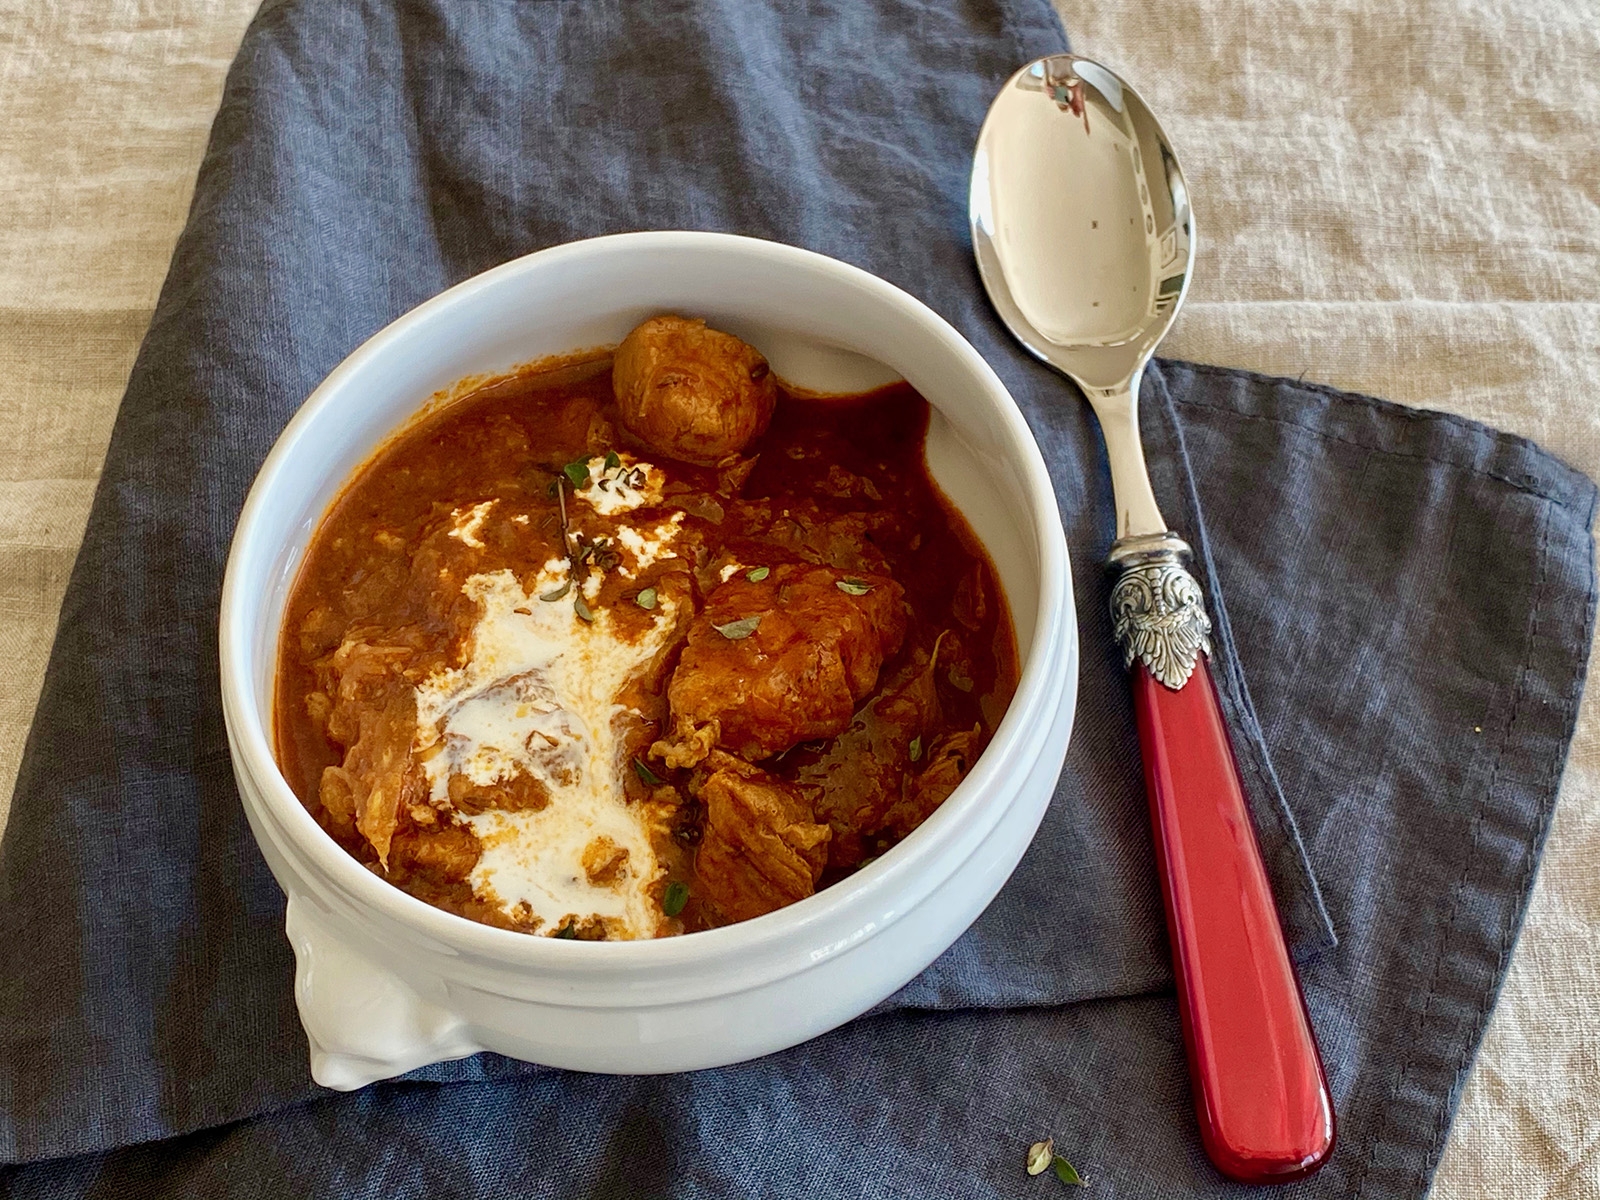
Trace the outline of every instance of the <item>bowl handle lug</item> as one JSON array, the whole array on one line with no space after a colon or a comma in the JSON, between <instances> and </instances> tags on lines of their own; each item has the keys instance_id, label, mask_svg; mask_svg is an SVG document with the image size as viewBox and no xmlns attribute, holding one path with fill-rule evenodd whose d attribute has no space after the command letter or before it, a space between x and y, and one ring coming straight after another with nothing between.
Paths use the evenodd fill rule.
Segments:
<instances>
[{"instance_id":1,"label":"bowl handle lug","mask_svg":"<svg viewBox=\"0 0 1600 1200\"><path fill-rule=\"evenodd\" d=\"M347 1092L437 1062L465 1057L482 1050L461 1018L419 995L412 985L336 935L316 903L290 896L284 925L296 957L295 1001L309 1042L311 1075L318 1085Z\"/></svg>"}]
</instances>

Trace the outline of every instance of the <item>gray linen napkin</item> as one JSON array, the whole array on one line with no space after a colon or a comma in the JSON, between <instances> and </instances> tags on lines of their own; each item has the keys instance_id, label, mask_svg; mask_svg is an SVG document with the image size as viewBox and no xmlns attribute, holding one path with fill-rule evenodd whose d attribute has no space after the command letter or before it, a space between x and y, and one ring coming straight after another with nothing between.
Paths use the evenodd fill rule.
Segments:
<instances>
[{"instance_id":1,"label":"gray linen napkin","mask_svg":"<svg viewBox=\"0 0 1600 1200\"><path fill-rule=\"evenodd\" d=\"M1119 1195L1228 1194L1200 1154L1188 1100L1126 684L1104 627L1110 488L1086 409L1072 388L1014 348L989 312L971 268L963 215L970 146L990 97L1013 68L1065 45L1046 0L544 2L355 1L266 5L234 65L176 259L125 399L64 615L0 858L0 1156L16 1162L83 1154L7 1176L14 1193L494 1195L516 1180L542 1195L1017 1195L1022 1147L1048 1131ZM250 478L297 404L363 338L442 287L518 254L596 232L672 227L723 229L798 243L864 265L923 298L971 338L1011 387L1050 462L1073 554L1084 643L1078 727L1052 810L1017 875L965 938L875 1015L795 1050L743 1066L659 1080L574 1076L485 1056L335 1099L309 1083L278 893L247 831L231 782L217 698L214 618L226 545ZM1342 1147L1301 1195L1419 1195L1425 1188L1519 924L1572 728L1593 617L1592 484L1529 444L1458 420L1240 373L1163 362L1146 378L1144 431L1164 509L1196 544L1219 628L1217 671L1277 894L1299 957L1341 1118ZM211 1128L155 1147L115 1148Z\"/></svg>"}]
</instances>

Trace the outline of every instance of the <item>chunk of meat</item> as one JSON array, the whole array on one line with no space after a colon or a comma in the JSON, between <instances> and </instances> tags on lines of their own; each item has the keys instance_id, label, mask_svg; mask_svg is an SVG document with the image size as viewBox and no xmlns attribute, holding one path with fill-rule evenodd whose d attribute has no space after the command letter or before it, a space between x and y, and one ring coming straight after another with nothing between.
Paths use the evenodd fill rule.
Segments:
<instances>
[{"instance_id":1,"label":"chunk of meat","mask_svg":"<svg viewBox=\"0 0 1600 1200\"><path fill-rule=\"evenodd\" d=\"M692 720L679 720L671 738L656 741L651 747L651 753L662 760L669 769L691 768L704 761L717 745L721 734L720 722L714 717L697 726Z\"/></svg>"},{"instance_id":2,"label":"chunk of meat","mask_svg":"<svg viewBox=\"0 0 1600 1200\"><path fill-rule=\"evenodd\" d=\"M348 622L329 605L323 604L310 608L302 621L299 633L299 640L302 656L307 660L314 659L332 651L339 645Z\"/></svg>"},{"instance_id":3,"label":"chunk of meat","mask_svg":"<svg viewBox=\"0 0 1600 1200\"><path fill-rule=\"evenodd\" d=\"M769 500L740 501L731 506L731 515L742 528L742 538L783 549L785 555L846 571L887 573L887 560L876 540L903 537L902 518L889 511L832 513L824 511L815 501L807 499L779 505Z\"/></svg>"},{"instance_id":4,"label":"chunk of meat","mask_svg":"<svg viewBox=\"0 0 1600 1200\"><path fill-rule=\"evenodd\" d=\"M456 809L461 812L475 815L491 809L506 811L540 811L549 805L550 795L547 786L540 780L524 772L519 772L509 780L499 779L487 785L478 783L465 774L455 773L449 777L447 785L448 796Z\"/></svg>"},{"instance_id":5,"label":"chunk of meat","mask_svg":"<svg viewBox=\"0 0 1600 1200\"><path fill-rule=\"evenodd\" d=\"M343 769L357 781L353 791L356 797L355 826L377 852L380 862L387 866L388 850L401 806L425 801L427 787L420 771L413 769L410 752L416 726L415 693L409 686L394 691L381 710L363 710L360 737L347 751Z\"/></svg>"},{"instance_id":6,"label":"chunk of meat","mask_svg":"<svg viewBox=\"0 0 1600 1200\"><path fill-rule=\"evenodd\" d=\"M390 880L399 883L423 877L439 887L466 881L479 859L482 847L475 833L465 825L449 825L433 829L405 828L395 835L391 844L389 874Z\"/></svg>"},{"instance_id":7,"label":"chunk of meat","mask_svg":"<svg viewBox=\"0 0 1600 1200\"><path fill-rule=\"evenodd\" d=\"M413 653L407 647L375 644L348 637L331 657L330 669L336 682L327 724L328 737L346 747L342 763L324 770L319 793L330 818L341 826L348 819L373 848L385 869L402 805L420 804L426 800L426 782L410 751L416 732L416 691L403 672Z\"/></svg>"},{"instance_id":8,"label":"chunk of meat","mask_svg":"<svg viewBox=\"0 0 1600 1200\"><path fill-rule=\"evenodd\" d=\"M975 726L970 730L959 730L941 737L932 746L926 767L915 777L908 779L904 796L893 804L883 818L881 829L899 839L907 836L927 819L948 797L969 771L979 752L982 727Z\"/></svg>"},{"instance_id":9,"label":"chunk of meat","mask_svg":"<svg viewBox=\"0 0 1600 1200\"><path fill-rule=\"evenodd\" d=\"M672 738L651 748L677 767L698 763L712 742L706 730L715 726L715 744L752 762L777 754L802 741L832 736L847 728L857 702L875 690L881 664L900 649L906 628L902 588L882 575L851 576L829 567L782 563L758 583L738 574L710 594L703 612L690 624L685 648L667 689L674 724Z\"/></svg>"},{"instance_id":10,"label":"chunk of meat","mask_svg":"<svg viewBox=\"0 0 1600 1200\"><path fill-rule=\"evenodd\" d=\"M629 857L629 849L620 846L609 836L599 835L586 845L581 857L581 864L591 885L598 886L614 886L620 882Z\"/></svg>"},{"instance_id":11,"label":"chunk of meat","mask_svg":"<svg viewBox=\"0 0 1600 1200\"><path fill-rule=\"evenodd\" d=\"M847 470L835 462L828 466L827 476L814 482L813 487L820 494L842 500L869 501L875 504L881 503L883 498L881 492L871 479Z\"/></svg>"},{"instance_id":12,"label":"chunk of meat","mask_svg":"<svg viewBox=\"0 0 1600 1200\"><path fill-rule=\"evenodd\" d=\"M741 921L765 914L813 894L827 861L830 827L813 822L812 809L799 789L745 763L718 754L720 765L698 789L706 813L704 830L695 860L702 896L729 921Z\"/></svg>"},{"instance_id":13,"label":"chunk of meat","mask_svg":"<svg viewBox=\"0 0 1600 1200\"><path fill-rule=\"evenodd\" d=\"M848 728L832 740L816 761L799 767L795 781L814 790L816 819L829 825L833 832L829 852L830 868L847 871L856 867L867 853L863 837L881 830L887 812L905 793L912 742L940 720L940 707L934 679L938 646L931 655L919 652L884 684L879 696L855 713Z\"/></svg>"},{"instance_id":14,"label":"chunk of meat","mask_svg":"<svg viewBox=\"0 0 1600 1200\"><path fill-rule=\"evenodd\" d=\"M776 403L776 382L763 355L736 337L707 327L702 320L663 315L646 321L630 332L616 351L613 366L613 386L624 425L656 451L683 461L711 467L741 451L768 428Z\"/></svg>"}]
</instances>

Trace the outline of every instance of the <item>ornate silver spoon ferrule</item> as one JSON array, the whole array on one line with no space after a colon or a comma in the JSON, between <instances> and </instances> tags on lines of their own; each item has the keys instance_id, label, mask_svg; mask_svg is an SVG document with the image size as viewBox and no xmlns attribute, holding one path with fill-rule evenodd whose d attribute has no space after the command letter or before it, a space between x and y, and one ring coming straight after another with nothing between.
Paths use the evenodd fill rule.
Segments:
<instances>
[{"instance_id":1,"label":"ornate silver spoon ferrule","mask_svg":"<svg viewBox=\"0 0 1600 1200\"><path fill-rule=\"evenodd\" d=\"M1122 651L1125 668L1140 660L1156 680L1174 691L1183 687L1192 675L1200 654L1210 655L1212 627L1199 583L1186 567L1191 548L1173 532L1126 537L1114 542L1106 563L1119 573L1109 599L1114 636Z\"/></svg>"}]
</instances>

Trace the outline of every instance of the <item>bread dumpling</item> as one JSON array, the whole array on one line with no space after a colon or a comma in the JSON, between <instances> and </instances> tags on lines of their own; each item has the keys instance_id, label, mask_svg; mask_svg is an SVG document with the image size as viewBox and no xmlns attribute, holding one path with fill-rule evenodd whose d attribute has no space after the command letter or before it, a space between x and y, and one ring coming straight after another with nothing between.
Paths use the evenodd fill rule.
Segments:
<instances>
[{"instance_id":1,"label":"bread dumpling","mask_svg":"<svg viewBox=\"0 0 1600 1200\"><path fill-rule=\"evenodd\" d=\"M613 365L613 386L624 426L657 452L688 463L711 466L739 453L768 428L775 407L777 387L769 365L759 351L734 336L708 327L703 320L664 315L647 320L632 330L617 349Z\"/></svg>"}]
</instances>

